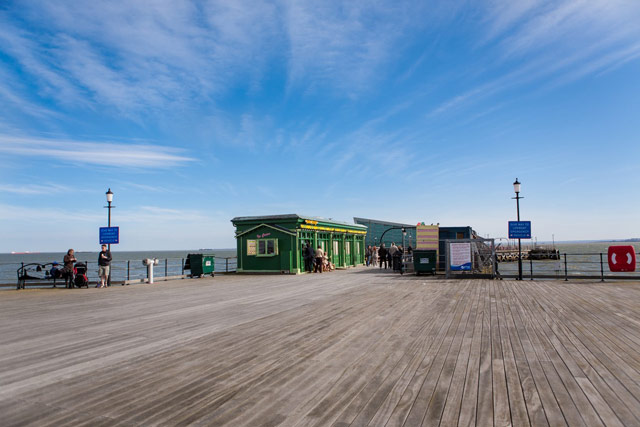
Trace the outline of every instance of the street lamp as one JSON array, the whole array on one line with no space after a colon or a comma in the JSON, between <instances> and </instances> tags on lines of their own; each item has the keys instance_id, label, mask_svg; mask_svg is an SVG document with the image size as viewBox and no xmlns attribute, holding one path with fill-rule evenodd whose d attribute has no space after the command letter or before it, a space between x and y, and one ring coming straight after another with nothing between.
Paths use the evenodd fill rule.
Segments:
<instances>
[{"instance_id":1,"label":"street lamp","mask_svg":"<svg viewBox=\"0 0 640 427\"><path fill-rule=\"evenodd\" d=\"M518 223L520 220L519 205L519 200L524 197L519 196L521 184L516 177L516 181L513 183L514 191L517 196L511 199L516 199L517 207L517 219ZM522 280L522 263L521 240L522 239L518 238L518 280Z\"/></svg>"},{"instance_id":2,"label":"street lamp","mask_svg":"<svg viewBox=\"0 0 640 427\"><path fill-rule=\"evenodd\" d=\"M405 250L405 239L407 232L405 227L402 227L402 233L403 239L402 243L403 251Z\"/></svg>"},{"instance_id":3,"label":"street lamp","mask_svg":"<svg viewBox=\"0 0 640 427\"><path fill-rule=\"evenodd\" d=\"M108 227L111 227L111 209L116 207L111 205L113 200L113 193L109 188L107 192L106 193L105 192L108 205L104 207L108 209ZM109 270L109 275L107 281L107 286L111 286L111 267ZM110 244L108 244L108 249L110 252Z\"/></svg>"}]
</instances>

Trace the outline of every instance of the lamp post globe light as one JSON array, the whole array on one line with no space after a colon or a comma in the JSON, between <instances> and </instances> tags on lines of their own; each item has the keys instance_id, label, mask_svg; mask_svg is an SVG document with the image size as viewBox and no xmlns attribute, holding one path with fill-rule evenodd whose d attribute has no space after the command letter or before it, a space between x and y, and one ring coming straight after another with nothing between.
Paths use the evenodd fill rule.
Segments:
<instances>
[{"instance_id":1,"label":"lamp post globe light","mask_svg":"<svg viewBox=\"0 0 640 427\"><path fill-rule=\"evenodd\" d=\"M519 204L519 200L524 197L519 196L521 185L517 178L513 184L514 191L517 196L512 199L516 199L517 209L517 221L520 222ZM518 238L518 280L522 280L522 257L521 244L521 240L522 239Z\"/></svg>"}]
</instances>

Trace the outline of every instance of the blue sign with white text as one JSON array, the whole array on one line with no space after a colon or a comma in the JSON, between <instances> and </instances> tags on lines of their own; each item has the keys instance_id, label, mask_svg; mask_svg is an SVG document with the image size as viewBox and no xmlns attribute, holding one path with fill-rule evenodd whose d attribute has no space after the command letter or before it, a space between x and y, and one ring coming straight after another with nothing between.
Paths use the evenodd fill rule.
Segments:
<instances>
[{"instance_id":1,"label":"blue sign with white text","mask_svg":"<svg viewBox=\"0 0 640 427\"><path fill-rule=\"evenodd\" d=\"M509 239L531 239L531 221L509 221L508 223Z\"/></svg>"},{"instance_id":2,"label":"blue sign with white text","mask_svg":"<svg viewBox=\"0 0 640 427\"><path fill-rule=\"evenodd\" d=\"M119 227L100 227L99 232L100 244L119 244Z\"/></svg>"}]
</instances>

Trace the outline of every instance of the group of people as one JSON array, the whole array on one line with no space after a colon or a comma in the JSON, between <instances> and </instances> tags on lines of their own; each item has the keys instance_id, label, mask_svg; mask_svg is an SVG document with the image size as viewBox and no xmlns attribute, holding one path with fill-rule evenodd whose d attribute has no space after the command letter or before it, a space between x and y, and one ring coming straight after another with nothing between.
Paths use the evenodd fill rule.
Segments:
<instances>
[{"instance_id":1,"label":"group of people","mask_svg":"<svg viewBox=\"0 0 640 427\"><path fill-rule=\"evenodd\" d=\"M74 278L74 267L77 261L74 249L69 249L63 259L63 266L61 270L58 263L54 262L49 273L54 279L59 278L64 278L66 287L69 287L70 282L72 285ZM107 245L104 243L101 247L101 251L98 256L98 275L100 279L100 283L95 287L100 288L106 288L108 283L108 278L110 274L110 266L112 259L111 252L107 249Z\"/></svg>"},{"instance_id":2,"label":"group of people","mask_svg":"<svg viewBox=\"0 0 640 427\"><path fill-rule=\"evenodd\" d=\"M383 242L380 247L372 246L368 246L365 253L366 257L366 266L379 266L379 268L393 268L393 270L400 270L402 263L402 256L404 252L402 245L397 245L393 241L388 250ZM412 252L411 245L407 249L408 253Z\"/></svg>"},{"instance_id":3,"label":"group of people","mask_svg":"<svg viewBox=\"0 0 640 427\"><path fill-rule=\"evenodd\" d=\"M314 250L309 241L307 242L303 251L303 255L305 266L305 271L308 272L321 273L324 271L331 271L335 270L335 265L331 261L327 253L325 253L320 245Z\"/></svg>"}]
</instances>

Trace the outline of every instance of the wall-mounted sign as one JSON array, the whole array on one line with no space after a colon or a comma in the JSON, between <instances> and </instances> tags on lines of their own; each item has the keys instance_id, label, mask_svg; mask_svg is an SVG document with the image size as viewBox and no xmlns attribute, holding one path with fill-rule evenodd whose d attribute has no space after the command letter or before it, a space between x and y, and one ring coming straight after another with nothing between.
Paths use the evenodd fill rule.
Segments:
<instances>
[{"instance_id":1,"label":"wall-mounted sign","mask_svg":"<svg viewBox=\"0 0 640 427\"><path fill-rule=\"evenodd\" d=\"M450 270L455 271L471 271L471 244L467 242L468 243L450 243Z\"/></svg>"},{"instance_id":2,"label":"wall-mounted sign","mask_svg":"<svg viewBox=\"0 0 640 427\"><path fill-rule=\"evenodd\" d=\"M256 240L247 240L247 255L249 256L256 255L257 249Z\"/></svg>"},{"instance_id":3,"label":"wall-mounted sign","mask_svg":"<svg viewBox=\"0 0 640 427\"><path fill-rule=\"evenodd\" d=\"M416 228L416 249L429 250L438 250L439 242L439 225L418 225Z\"/></svg>"},{"instance_id":4,"label":"wall-mounted sign","mask_svg":"<svg viewBox=\"0 0 640 427\"><path fill-rule=\"evenodd\" d=\"M258 234L257 233L256 238L258 238L258 239L267 237L271 235L271 233L261 233L263 234Z\"/></svg>"}]
</instances>

